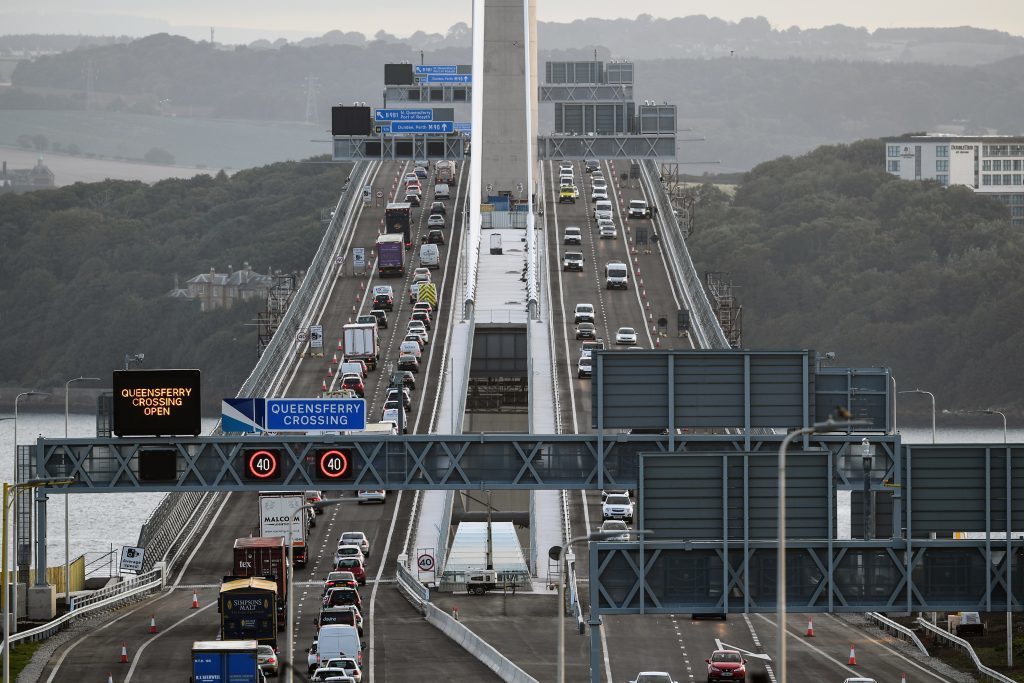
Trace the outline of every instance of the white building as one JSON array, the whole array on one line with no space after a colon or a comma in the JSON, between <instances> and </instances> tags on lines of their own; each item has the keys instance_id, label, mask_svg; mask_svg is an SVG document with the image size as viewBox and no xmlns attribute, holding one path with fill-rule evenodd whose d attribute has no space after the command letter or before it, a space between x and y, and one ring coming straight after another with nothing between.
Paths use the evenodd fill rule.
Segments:
<instances>
[{"instance_id":1,"label":"white building","mask_svg":"<svg viewBox=\"0 0 1024 683\"><path fill-rule=\"evenodd\" d=\"M976 192L997 198L1010 208L1012 225L1024 227L1024 136L979 136L922 135L885 139L886 171L904 180L935 180L945 185L963 185L971 188Z\"/></svg>"}]
</instances>

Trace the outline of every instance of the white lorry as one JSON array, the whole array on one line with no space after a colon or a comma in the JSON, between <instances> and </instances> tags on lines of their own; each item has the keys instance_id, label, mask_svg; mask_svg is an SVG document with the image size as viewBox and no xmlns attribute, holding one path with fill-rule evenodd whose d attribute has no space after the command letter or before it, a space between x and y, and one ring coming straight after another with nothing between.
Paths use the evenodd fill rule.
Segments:
<instances>
[{"instance_id":1,"label":"white lorry","mask_svg":"<svg viewBox=\"0 0 1024 683\"><path fill-rule=\"evenodd\" d=\"M343 326L343 349L346 360L363 360L369 369L375 369L379 358L378 329L377 325L368 323L354 323Z\"/></svg>"},{"instance_id":2,"label":"white lorry","mask_svg":"<svg viewBox=\"0 0 1024 683\"><path fill-rule=\"evenodd\" d=\"M271 492L259 492L260 537L284 537L286 545L290 533L292 538L294 557L294 566L305 567L308 558L306 542L307 521L301 514L294 524L290 523L295 512L305 503L304 492L285 493Z\"/></svg>"}]
</instances>

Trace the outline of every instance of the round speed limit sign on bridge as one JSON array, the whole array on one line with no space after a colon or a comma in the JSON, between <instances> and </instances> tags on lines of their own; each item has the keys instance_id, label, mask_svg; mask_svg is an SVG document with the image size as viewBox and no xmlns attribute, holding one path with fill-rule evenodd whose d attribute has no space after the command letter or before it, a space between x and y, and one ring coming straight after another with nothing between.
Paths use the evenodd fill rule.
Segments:
<instances>
[{"instance_id":1,"label":"round speed limit sign on bridge","mask_svg":"<svg viewBox=\"0 0 1024 683\"><path fill-rule=\"evenodd\" d=\"M417 563L418 568L422 571L433 571L435 564L434 557L430 554L425 553L418 556Z\"/></svg>"}]
</instances>

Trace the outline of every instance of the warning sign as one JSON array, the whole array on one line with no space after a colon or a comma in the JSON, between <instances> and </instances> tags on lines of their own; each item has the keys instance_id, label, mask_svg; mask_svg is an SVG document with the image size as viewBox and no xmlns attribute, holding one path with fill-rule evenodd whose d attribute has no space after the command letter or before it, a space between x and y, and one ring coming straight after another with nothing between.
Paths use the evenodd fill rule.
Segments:
<instances>
[{"instance_id":1,"label":"warning sign","mask_svg":"<svg viewBox=\"0 0 1024 683\"><path fill-rule=\"evenodd\" d=\"M421 283L418 290L417 299L420 302L425 302L430 304L433 308L437 308L437 297L436 284L431 282L427 283Z\"/></svg>"}]
</instances>

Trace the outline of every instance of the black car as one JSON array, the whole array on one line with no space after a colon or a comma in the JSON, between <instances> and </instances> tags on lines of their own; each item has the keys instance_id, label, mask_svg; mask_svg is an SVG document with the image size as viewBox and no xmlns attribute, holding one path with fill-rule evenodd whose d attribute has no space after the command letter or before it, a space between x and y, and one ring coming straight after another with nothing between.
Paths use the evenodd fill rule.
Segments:
<instances>
[{"instance_id":1,"label":"black car","mask_svg":"<svg viewBox=\"0 0 1024 683\"><path fill-rule=\"evenodd\" d=\"M576 340L585 339L592 339L596 338L596 333L595 324L588 322L581 322L577 325L576 334Z\"/></svg>"},{"instance_id":2,"label":"black car","mask_svg":"<svg viewBox=\"0 0 1024 683\"><path fill-rule=\"evenodd\" d=\"M400 382L396 382L394 379L394 374L390 387L394 388L399 384L411 390L415 390L416 386L415 374L407 370L402 370L400 371L396 371L395 375L400 373L401 377Z\"/></svg>"},{"instance_id":3,"label":"black car","mask_svg":"<svg viewBox=\"0 0 1024 683\"><path fill-rule=\"evenodd\" d=\"M374 309L370 312L376 319L378 328L383 329L387 329L388 325L388 320L385 311L380 309Z\"/></svg>"},{"instance_id":4,"label":"black car","mask_svg":"<svg viewBox=\"0 0 1024 683\"><path fill-rule=\"evenodd\" d=\"M373 297L372 305L373 309L377 309L389 311L393 311L393 296L386 294L378 294Z\"/></svg>"},{"instance_id":5,"label":"black car","mask_svg":"<svg viewBox=\"0 0 1024 683\"><path fill-rule=\"evenodd\" d=\"M445 215L446 213L446 206L444 202L440 201L433 201L430 208L430 215L438 214Z\"/></svg>"},{"instance_id":6,"label":"black car","mask_svg":"<svg viewBox=\"0 0 1024 683\"><path fill-rule=\"evenodd\" d=\"M585 172L590 173L596 171L600 168L600 162L596 159L586 159L585 162Z\"/></svg>"},{"instance_id":7,"label":"black car","mask_svg":"<svg viewBox=\"0 0 1024 683\"><path fill-rule=\"evenodd\" d=\"M439 229L430 229L424 239L425 243L441 245L445 245L445 240L443 232Z\"/></svg>"}]
</instances>

